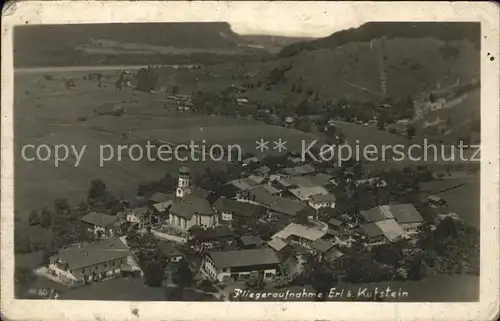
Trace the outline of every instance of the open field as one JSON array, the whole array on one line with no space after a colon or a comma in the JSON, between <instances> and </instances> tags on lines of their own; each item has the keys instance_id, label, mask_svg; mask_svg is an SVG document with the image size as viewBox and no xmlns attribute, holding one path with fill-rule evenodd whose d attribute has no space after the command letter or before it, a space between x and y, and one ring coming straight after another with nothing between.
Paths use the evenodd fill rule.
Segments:
<instances>
[{"instance_id":1,"label":"open field","mask_svg":"<svg viewBox=\"0 0 500 321\"><path fill-rule=\"evenodd\" d=\"M421 184L421 190L423 196L434 194L443 198L447 201L448 207L446 210L452 213L456 213L466 222L479 229L480 223L480 175L476 175L472 177L467 178L440 180ZM484 215L494 215L497 213L484 213ZM455 188L451 188L463 184L462 186Z\"/></svg>"},{"instance_id":2,"label":"open field","mask_svg":"<svg viewBox=\"0 0 500 321\"><path fill-rule=\"evenodd\" d=\"M133 161L125 155L120 162L116 158L99 167L100 146L109 144L115 146L139 144L144 150L148 140L159 140L163 143L173 145L194 140L200 143L204 138L207 144L242 144L243 150L255 152L255 141L261 138L272 140L278 138L291 141L286 147L300 147L300 139L314 139L313 135L294 130L271 126L249 120L186 114L172 111L165 107L166 93L149 94L136 92L128 88L116 92L113 85L119 71L104 72L104 88L98 88L96 82L82 79L88 72L53 73L54 80L46 80L43 74L29 73L15 74L15 95L14 114L16 156L15 160L16 208L21 213L51 205L55 198L64 197L73 203L85 198L90 182L95 179L101 179L116 196L134 196L139 183L158 179L167 172L175 173L180 161ZM28 144L38 145L45 144L52 146L60 144L73 145L79 151L86 145L85 151L77 168L75 156L71 156L55 168L53 157L45 162L38 161L28 162L21 159L21 148ZM108 109L117 106L125 109L123 116L96 115L95 109ZM190 164L195 175L208 166L224 166L223 163L200 162ZM77 87L67 90L63 81L71 77ZM35 155L32 150L27 156Z\"/></svg>"}]
</instances>

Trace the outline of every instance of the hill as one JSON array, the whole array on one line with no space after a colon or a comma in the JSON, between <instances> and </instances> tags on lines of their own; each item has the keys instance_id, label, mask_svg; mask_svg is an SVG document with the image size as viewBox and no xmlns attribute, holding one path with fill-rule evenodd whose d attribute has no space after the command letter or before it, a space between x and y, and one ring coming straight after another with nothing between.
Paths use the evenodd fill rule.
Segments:
<instances>
[{"instance_id":1,"label":"hill","mask_svg":"<svg viewBox=\"0 0 500 321\"><path fill-rule=\"evenodd\" d=\"M14 32L14 67L57 66L81 65L122 64L167 64L215 62L227 60L229 55L239 59L267 53L265 50L249 46L246 40L232 31L230 25L225 22L202 22L198 23L153 23L62 25L26 26L17 26Z\"/></svg>"},{"instance_id":2,"label":"hill","mask_svg":"<svg viewBox=\"0 0 500 321\"><path fill-rule=\"evenodd\" d=\"M313 40L313 38L299 37L276 36L272 35L241 35L241 37L247 41L250 45L258 48L262 48L272 53L278 53L285 47L295 43L309 41Z\"/></svg>"},{"instance_id":3,"label":"hill","mask_svg":"<svg viewBox=\"0 0 500 321\"><path fill-rule=\"evenodd\" d=\"M380 41L370 42L353 42L334 48L325 48L314 50L303 51L296 55L267 62L261 67L261 81L269 81L284 92L298 91L318 93L319 97L330 98L349 97L361 100L375 100L382 99L380 59L384 60L385 70L387 81L387 94L391 97L402 97L416 95L437 85L444 87L458 82L465 83L475 78L479 79L480 63L479 50L469 41L457 41L448 43L428 37L420 39L394 38L385 41L385 50L381 49ZM452 48L459 53L451 57L447 55L447 48ZM283 70L282 77L273 77L278 74L275 70Z\"/></svg>"},{"instance_id":4,"label":"hill","mask_svg":"<svg viewBox=\"0 0 500 321\"><path fill-rule=\"evenodd\" d=\"M468 23L464 22L368 22L357 28L353 28L336 32L329 36L311 41L295 43L285 47L280 53L280 57L288 57L296 55L302 51L313 50L324 48L330 48L340 46L354 42L368 42L374 39L384 37L388 39L398 38L419 39L430 37L443 41L451 41L468 40L474 44L477 49L480 45L480 24L472 22Z\"/></svg>"}]
</instances>

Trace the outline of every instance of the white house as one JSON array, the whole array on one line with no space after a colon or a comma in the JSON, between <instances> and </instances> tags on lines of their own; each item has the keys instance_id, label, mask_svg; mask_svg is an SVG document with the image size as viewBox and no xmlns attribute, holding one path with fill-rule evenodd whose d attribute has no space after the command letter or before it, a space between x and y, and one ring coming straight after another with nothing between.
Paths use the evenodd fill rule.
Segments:
<instances>
[{"instance_id":1,"label":"white house","mask_svg":"<svg viewBox=\"0 0 500 321\"><path fill-rule=\"evenodd\" d=\"M212 279L221 282L226 282L231 280L238 281L246 280L252 275L258 276L265 280L272 280L276 275L279 268L279 260L275 252L269 248L254 249L238 250L220 252L210 252L203 258L201 266L202 271Z\"/></svg>"},{"instance_id":2,"label":"white house","mask_svg":"<svg viewBox=\"0 0 500 321\"><path fill-rule=\"evenodd\" d=\"M110 237L114 236L119 224L118 220L116 216L109 215L102 213L92 212L81 218L82 225L86 227L88 231L94 233L95 237L101 239Z\"/></svg>"},{"instance_id":3,"label":"white house","mask_svg":"<svg viewBox=\"0 0 500 321\"><path fill-rule=\"evenodd\" d=\"M125 213L126 217L126 221L134 225L139 229L146 228L150 226L151 226L151 214L149 209L147 206L143 206L143 207L132 209L127 210Z\"/></svg>"},{"instance_id":4,"label":"white house","mask_svg":"<svg viewBox=\"0 0 500 321\"><path fill-rule=\"evenodd\" d=\"M98 242L88 244L82 247L74 246L59 250L49 259L48 273L56 277L66 284L80 284L117 276L122 270L127 268L127 260L132 254L126 245L117 238L110 238L110 239Z\"/></svg>"},{"instance_id":5,"label":"white house","mask_svg":"<svg viewBox=\"0 0 500 321\"><path fill-rule=\"evenodd\" d=\"M325 194L327 195L321 194L318 194L310 196L309 201L309 205L313 208L317 210L321 208L335 208L335 205L336 199L334 194Z\"/></svg>"}]
</instances>

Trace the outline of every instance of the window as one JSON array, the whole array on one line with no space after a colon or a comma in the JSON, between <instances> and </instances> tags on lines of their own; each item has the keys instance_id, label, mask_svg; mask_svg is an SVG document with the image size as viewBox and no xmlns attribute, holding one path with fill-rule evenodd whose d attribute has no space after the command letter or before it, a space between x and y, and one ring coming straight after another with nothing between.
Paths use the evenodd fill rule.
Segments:
<instances>
[{"instance_id":1,"label":"window","mask_svg":"<svg viewBox=\"0 0 500 321\"><path fill-rule=\"evenodd\" d=\"M104 268L108 267L107 266L107 264L104 264Z\"/></svg>"},{"instance_id":2,"label":"window","mask_svg":"<svg viewBox=\"0 0 500 321\"><path fill-rule=\"evenodd\" d=\"M265 274L265 278L271 278L275 275L273 273L269 272Z\"/></svg>"},{"instance_id":3,"label":"window","mask_svg":"<svg viewBox=\"0 0 500 321\"><path fill-rule=\"evenodd\" d=\"M98 266L94 266L96 267L93 269L97 270L98 268Z\"/></svg>"}]
</instances>

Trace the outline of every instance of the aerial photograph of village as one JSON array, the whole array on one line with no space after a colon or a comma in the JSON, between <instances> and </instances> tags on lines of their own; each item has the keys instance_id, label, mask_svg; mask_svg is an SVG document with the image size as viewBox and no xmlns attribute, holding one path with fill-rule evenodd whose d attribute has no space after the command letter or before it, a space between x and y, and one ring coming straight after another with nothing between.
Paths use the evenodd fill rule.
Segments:
<instances>
[{"instance_id":1,"label":"aerial photograph of village","mask_svg":"<svg viewBox=\"0 0 500 321\"><path fill-rule=\"evenodd\" d=\"M14 28L14 291L17 299L58 300L168 301L366 301L393 302L467 302L479 300L480 150L480 23L467 22L366 22L343 29L333 25L322 34L283 34L261 33L224 22L127 23L63 25L21 25Z\"/></svg>"}]
</instances>

